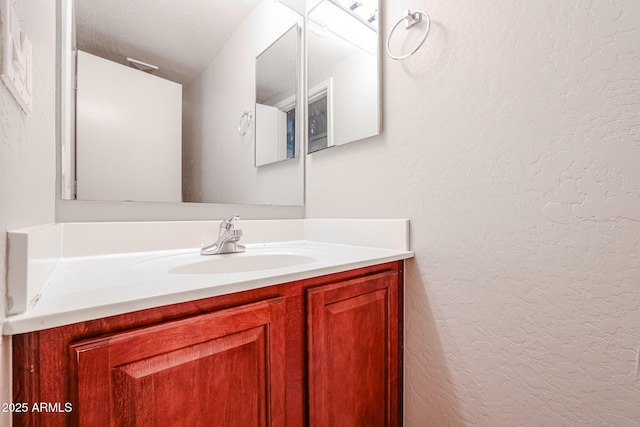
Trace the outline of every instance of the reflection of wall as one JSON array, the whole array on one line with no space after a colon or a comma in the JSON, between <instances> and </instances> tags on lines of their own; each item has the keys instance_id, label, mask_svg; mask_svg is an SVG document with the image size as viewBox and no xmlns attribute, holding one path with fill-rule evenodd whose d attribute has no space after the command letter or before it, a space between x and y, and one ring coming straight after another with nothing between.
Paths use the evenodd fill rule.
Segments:
<instances>
[{"instance_id":1,"label":"reflection of wall","mask_svg":"<svg viewBox=\"0 0 640 427\"><path fill-rule=\"evenodd\" d=\"M0 295L0 321L4 318L5 308L7 255L6 230L55 221L56 143L56 124L55 119L56 85L55 42L56 38L55 1L23 0L15 2L16 12L33 46L33 111L25 115L4 84L0 82ZM12 402L10 386L10 337L3 337L0 346L0 403ZM9 427L11 413L0 411L0 425Z\"/></svg>"},{"instance_id":2,"label":"reflection of wall","mask_svg":"<svg viewBox=\"0 0 640 427\"><path fill-rule=\"evenodd\" d=\"M361 139L377 133L378 127L377 61L376 57L358 49L355 53L328 68L309 77L310 87L331 77L333 78L333 116L334 120L333 127L334 145L339 145Z\"/></svg>"},{"instance_id":3,"label":"reflection of wall","mask_svg":"<svg viewBox=\"0 0 640 427\"><path fill-rule=\"evenodd\" d=\"M82 51L77 52L77 114L76 118L77 198L83 200L124 200L178 202L182 201L181 186L181 167L182 85Z\"/></svg>"},{"instance_id":4,"label":"reflection of wall","mask_svg":"<svg viewBox=\"0 0 640 427\"><path fill-rule=\"evenodd\" d=\"M457 0L444 2L385 2L383 21L388 30L409 4L422 5L433 18L431 31L423 47L405 62L384 58L384 133L365 142L337 147L308 156L306 213L307 217L406 218L411 219L411 245L417 257L407 263L405 335L405 426L635 426L639 419L637 362L640 333L640 59L640 1L581 2L491 0L476 2ZM398 32L398 48L412 49L420 33Z\"/></svg>"},{"instance_id":5,"label":"reflection of wall","mask_svg":"<svg viewBox=\"0 0 640 427\"><path fill-rule=\"evenodd\" d=\"M287 132L286 113L280 110L279 108L257 103L254 119L257 137L256 156L255 161L257 166L266 165L286 159L286 146Z\"/></svg>"},{"instance_id":6,"label":"reflection of wall","mask_svg":"<svg viewBox=\"0 0 640 427\"><path fill-rule=\"evenodd\" d=\"M270 0L263 0L243 23L195 82L184 90L184 130L183 173L185 185L183 192L186 201L197 201L204 200L228 203L265 203L285 205L301 205L303 201L303 159L300 157L259 168L255 168L254 126L242 138L238 132L238 123L243 110L255 110L255 58L281 35L295 23L301 23L300 16L286 7Z\"/></svg>"}]
</instances>

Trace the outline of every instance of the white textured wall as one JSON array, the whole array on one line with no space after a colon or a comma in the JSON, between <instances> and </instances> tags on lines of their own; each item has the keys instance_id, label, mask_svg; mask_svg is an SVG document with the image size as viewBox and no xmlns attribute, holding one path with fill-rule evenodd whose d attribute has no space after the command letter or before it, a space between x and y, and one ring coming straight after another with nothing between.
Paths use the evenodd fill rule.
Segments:
<instances>
[{"instance_id":1,"label":"white textured wall","mask_svg":"<svg viewBox=\"0 0 640 427\"><path fill-rule=\"evenodd\" d=\"M307 217L409 217L416 259L408 263L406 290L406 425L410 427L435 426L640 426L640 381L636 363L640 338L640 3L635 0L588 1L525 0L449 1L385 1L386 30L408 8L424 8L433 16L432 32L424 47L413 57L401 63L384 58L384 133L379 137L316 153L308 158Z\"/></svg>"},{"instance_id":2,"label":"white textured wall","mask_svg":"<svg viewBox=\"0 0 640 427\"><path fill-rule=\"evenodd\" d=\"M292 26L302 21L302 17L287 7L270 0L262 0L197 79L184 89L183 174L185 185L183 192L186 201L213 201L219 203L239 203L291 205L302 205L304 201L304 169L302 157L257 168L255 166L255 151L254 120L245 136L239 136L238 125L244 110L252 110L255 118L255 58Z\"/></svg>"},{"instance_id":3,"label":"white textured wall","mask_svg":"<svg viewBox=\"0 0 640 427\"><path fill-rule=\"evenodd\" d=\"M0 83L0 292L3 296L0 300L0 320L4 317L6 284L6 230L54 221L55 191L55 41L56 34L55 19L55 2L38 0L18 0L16 4L17 14L23 21L23 25L33 45L34 83L33 112L25 115L4 84ZM3 339L0 351L0 402L11 402L10 391L10 377L9 340ZM0 425L9 425L8 413L0 413Z\"/></svg>"}]
</instances>

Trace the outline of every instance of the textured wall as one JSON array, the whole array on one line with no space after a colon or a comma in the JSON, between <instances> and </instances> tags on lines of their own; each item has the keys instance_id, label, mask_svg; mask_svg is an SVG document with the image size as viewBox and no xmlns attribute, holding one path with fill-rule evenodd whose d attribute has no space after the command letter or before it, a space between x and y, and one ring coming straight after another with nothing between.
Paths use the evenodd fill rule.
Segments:
<instances>
[{"instance_id":1,"label":"textured wall","mask_svg":"<svg viewBox=\"0 0 640 427\"><path fill-rule=\"evenodd\" d=\"M34 81L33 112L25 115L4 84L0 81L0 293L4 296L6 291L6 230L26 226L54 221L55 188L55 1L19 0L16 4L16 10L33 45ZM4 338L0 348L0 402L11 402L9 386L9 342ZM3 296L0 300L0 320L4 317L5 303ZM0 413L0 425L8 425L7 413Z\"/></svg>"},{"instance_id":2,"label":"textured wall","mask_svg":"<svg viewBox=\"0 0 640 427\"><path fill-rule=\"evenodd\" d=\"M384 59L384 131L382 136L313 154L308 161L307 217L409 217L416 258L408 263L406 298L406 426L640 426L640 382L637 363L640 336L640 4L635 0L588 1L525 0L451 1L385 1L384 19L387 30L406 8L425 8L433 17L431 36L414 57L401 62ZM396 48L410 48L414 37L399 32Z\"/></svg>"}]
</instances>

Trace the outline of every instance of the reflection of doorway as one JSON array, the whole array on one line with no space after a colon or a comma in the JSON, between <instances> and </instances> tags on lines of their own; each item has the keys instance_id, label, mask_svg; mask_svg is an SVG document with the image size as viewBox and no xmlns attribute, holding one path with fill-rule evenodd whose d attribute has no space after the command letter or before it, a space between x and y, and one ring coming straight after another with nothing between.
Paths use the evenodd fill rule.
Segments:
<instances>
[{"instance_id":1,"label":"reflection of doorway","mask_svg":"<svg viewBox=\"0 0 640 427\"><path fill-rule=\"evenodd\" d=\"M295 108L286 111L286 158L288 159L295 158L295 146L296 112Z\"/></svg>"},{"instance_id":2,"label":"reflection of doorway","mask_svg":"<svg viewBox=\"0 0 640 427\"><path fill-rule=\"evenodd\" d=\"M312 153L333 146L333 129L332 86L332 79L330 78L309 90L308 119L308 153Z\"/></svg>"},{"instance_id":3,"label":"reflection of doorway","mask_svg":"<svg viewBox=\"0 0 640 427\"><path fill-rule=\"evenodd\" d=\"M327 102L326 91L322 97L314 101L309 104L309 152L315 152L327 148L328 144L327 133Z\"/></svg>"}]
</instances>

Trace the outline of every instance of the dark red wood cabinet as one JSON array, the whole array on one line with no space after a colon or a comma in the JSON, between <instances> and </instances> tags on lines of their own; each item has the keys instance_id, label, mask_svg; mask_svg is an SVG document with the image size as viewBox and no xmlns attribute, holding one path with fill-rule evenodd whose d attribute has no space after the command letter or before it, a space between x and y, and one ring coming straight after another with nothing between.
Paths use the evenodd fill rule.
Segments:
<instances>
[{"instance_id":1,"label":"dark red wood cabinet","mask_svg":"<svg viewBox=\"0 0 640 427\"><path fill-rule=\"evenodd\" d=\"M264 288L161 307L13 336L13 400L29 410L14 413L14 426L221 426L303 426L366 427L402 425L402 303L403 261L398 261Z\"/></svg>"},{"instance_id":2,"label":"dark red wood cabinet","mask_svg":"<svg viewBox=\"0 0 640 427\"><path fill-rule=\"evenodd\" d=\"M397 273L387 272L372 276L308 289L307 307L309 402L309 418L311 426L364 426L371 427L398 426L399 400L399 354L397 350L398 336L398 300Z\"/></svg>"},{"instance_id":3,"label":"dark red wood cabinet","mask_svg":"<svg viewBox=\"0 0 640 427\"><path fill-rule=\"evenodd\" d=\"M213 426L258 426L283 425L285 409L284 368L284 298L274 298L267 300L121 333L105 338L91 339L70 345L71 359L75 362L77 375L71 382L74 387L72 395L78 395L75 421L81 426L100 425L160 426L164 425Z\"/></svg>"}]
</instances>

